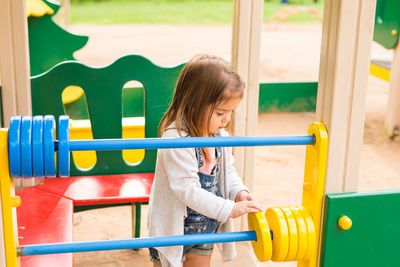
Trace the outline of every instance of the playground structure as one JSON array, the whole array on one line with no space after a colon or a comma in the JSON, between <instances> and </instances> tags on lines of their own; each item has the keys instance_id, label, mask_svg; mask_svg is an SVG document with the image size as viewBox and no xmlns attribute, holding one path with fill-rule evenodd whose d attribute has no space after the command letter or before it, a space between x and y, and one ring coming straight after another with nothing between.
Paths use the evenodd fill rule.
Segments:
<instances>
[{"instance_id":1,"label":"playground structure","mask_svg":"<svg viewBox=\"0 0 400 267\"><path fill-rule=\"evenodd\" d=\"M387 49L393 50L393 59L390 61L386 59L373 59L371 62L371 67L370 71L372 75L376 76L386 81L390 82L390 89L388 99L388 106L385 127L389 135L392 139L399 135L400 119L400 110L399 106L400 92L400 84L399 77L400 67L399 62L400 54L398 46L400 27L400 18L397 11L399 9L400 5L399 1L389 0L378 0L376 12L374 34L374 41L375 41Z\"/></svg>"},{"instance_id":2,"label":"playground structure","mask_svg":"<svg viewBox=\"0 0 400 267\"><path fill-rule=\"evenodd\" d=\"M65 116L59 116L58 132L59 140L54 141L54 116L33 116L15 116L11 119L9 131L5 129L0 133L6 143L1 146L1 154L4 161L2 165L0 181L3 190L2 203L8 203L3 209L4 224L6 228L5 239L14 241L7 242L5 248L7 260L7 266L16 266L17 255L22 256L110 249L137 248L153 246L162 246L195 243L242 241L253 241L253 245L256 255L260 261L266 261L272 259L276 261L287 261L298 260L302 266L314 266L316 261L317 249L316 245L320 222L316 218L320 218L327 151L327 134L322 124L311 124L308 135L304 136L268 137L235 137L201 138L153 139L146 139L110 140L106 139L92 140L69 140L69 118ZM78 150L91 150L140 149L144 148L151 149L214 146L294 145L302 144L312 145L312 149L308 149L306 163L306 177L305 182L318 190L306 190L303 199L304 207L278 208L269 209L266 214L268 223L262 213L248 215L251 232L217 234L206 236L202 235L186 237L169 237L123 240L74 243L43 244L15 246L17 240L14 231L12 208L21 205L20 199L13 195L13 179L9 176L20 177L55 177L54 149L58 150L58 167L60 176L69 176L69 151ZM274 238L271 240L269 224Z\"/></svg>"},{"instance_id":3,"label":"playground structure","mask_svg":"<svg viewBox=\"0 0 400 267\"><path fill-rule=\"evenodd\" d=\"M398 235L398 229L388 226L398 224L398 218L391 213L386 215L384 222L369 219L369 203L375 199L382 199L389 207L398 204L398 192L389 193L341 194L356 191L358 172L357 168L362 140L362 132L366 82L368 72L369 58L375 1L325 1L325 7L317 108L317 120L326 125L329 135L328 148L325 155L328 159L326 164L316 160L320 157L309 158L316 150L318 139L312 147L308 142L306 164L312 164L313 168L306 168L303 190L303 205L310 209L315 228L323 228L322 232L316 230L316 249L303 266L335 266L342 265L355 266L359 264L366 266L377 266L383 261L374 255L385 255L384 262L395 262L395 251L382 252L384 246L373 241L358 242L365 234L365 229L374 229L378 223L382 230L376 234L386 233L384 243L395 249L395 240L390 239ZM248 117L258 113L252 104L257 97L257 77L251 76L256 74L259 45L260 9L262 2L235 1L235 14L233 42L234 46L232 61L242 76L247 80L250 88L243 109ZM270 236L262 217L255 215L259 220L250 219L250 224L257 233L257 228L264 228L264 236L248 232L241 240L237 236L229 241L258 239L254 244L258 258L262 260L279 255L286 259L291 246L291 256L300 249L299 243L300 235L290 235L289 241L276 246L269 250L268 240ZM15 228L16 224L10 226L10 214L19 203L18 198L14 198L12 187L15 179L9 177L8 162L2 162L2 172L6 185L2 187L2 206L7 208L7 215L2 214L3 227ZM61 131L57 142L59 163L60 174L67 174L69 153L68 144L73 144L74 140L68 141L68 132ZM5 247L13 246L15 249L3 254L12 258L10 266L15 262L17 248L16 241L16 230L6 232ZM16 135L9 135L6 130L2 130L2 159L7 159L7 139ZM250 129L255 129L254 121L245 127L236 126L236 135L251 135ZM314 175L322 172L325 176L325 186L316 186L311 182L316 181ZM321 194L317 201L307 200L307 194L316 193ZM34 205L25 195L20 209L26 205ZM283 231L273 230L275 243ZM68 253L74 244L60 244ZM320 213L314 213L308 203L317 204L314 208ZM245 152L241 155L251 158L251 150ZM41 190L35 187L25 189L25 192ZM100 249L107 249L98 242L93 245ZM285 221L297 223L301 222L285 217ZM274 224L270 218L267 223L273 228ZM243 171L251 171L251 163ZM284 212L285 208L280 208L275 213ZM247 174L245 182L251 185ZM358 243L358 250L354 251L355 243ZM70 253L57 255L57 259ZM312 238L302 239L312 243ZM24 250L24 246L19 246L22 254ZM8 237L13 232L13 241ZM245 117L236 120L247 121ZM324 227L318 220L324 220ZM351 219L354 225L349 229ZM267 243L259 245L263 239ZM69 126L65 121L62 127ZM19 165L18 161L9 161ZM72 262L65 260L66 265ZM202 240L208 242L215 239ZM20 147L24 146L21 139ZM342 103L352 103L347 106ZM2 77L9 78L2 73ZM240 152L237 158L241 159ZM339 251L341 257L337 257ZM371 252L366 255L365 251Z\"/></svg>"}]
</instances>

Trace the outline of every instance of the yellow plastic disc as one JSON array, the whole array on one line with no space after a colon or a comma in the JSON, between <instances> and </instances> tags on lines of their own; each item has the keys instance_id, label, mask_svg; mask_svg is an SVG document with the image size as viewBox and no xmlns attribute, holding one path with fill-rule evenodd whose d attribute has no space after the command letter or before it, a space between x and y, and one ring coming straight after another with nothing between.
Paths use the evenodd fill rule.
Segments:
<instances>
[{"instance_id":1,"label":"yellow plastic disc","mask_svg":"<svg viewBox=\"0 0 400 267\"><path fill-rule=\"evenodd\" d=\"M316 248L316 235L313 218L312 217L310 212L308 208L303 206L299 206L299 208L302 212L306 223L308 235L308 245L306 253L303 259L306 260L310 259L313 254L317 253Z\"/></svg>"},{"instance_id":2,"label":"yellow plastic disc","mask_svg":"<svg viewBox=\"0 0 400 267\"><path fill-rule=\"evenodd\" d=\"M286 257L285 261L292 261L296 260L297 250L298 246L298 242L297 227L295 218L290 208L286 207L281 207L282 212L284 213L288 228L289 238L289 246L288 253Z\"/></svg>"},{"instance_id":3,"label":"yellow plastic disc","mask_svg":"<svg viewBox=\"0 0 400 267\"><path fill-rule=\"evenodd\" d=\"M62 93L62 99L64 104L68 104L73 102L77 100L82 96L84 92L82 88L78 86L69 86L65 88Z\"/></svg>"},{"instance_id":4,"label":"yellow plastic disc","mask_svg":"<svg viewBox=\"0 0 400 267\"><path fill-rule=\"evenodd\" d=\"M265 215L271 230L272 230L272 246L273 250L272 257L272 261L279 262L284 261L288 253L289 243L289 237L288 228L284 214L280 208L270 208L266 211Z\"/></svg>"},{"instance_id":5,"label":"yellow plastic disc","mask_svg":"<svg viewBox=\"0 0 400 267\"><path fill-rule=\"evenodd\" d=\"M295 218L297 227L298 241L298 245L296 257L296 260L302 260L304 257L307 250L308 244L308 232L303 213L301 211L298 207L292 206L293 207L289 207L293 214Z\"/></svg>"},{"instance_id":6,"label":"yellow plastic disc","mask_svg":"<svg viewBox=\"0 0 400 267\"><path fill-rule=\"evenodd\" d=\"M338 223L339 227L343 230L347 230L351 228L352 226L352 220L347 216L343 216L339 219Z\"/></svg>"},{"instance_id":7,"label":"yellow plastic disc","mask_svg":"<svg viewBox=\"0 0 400 267\"><path fill-rule=\"evenodd\" d=\"M269 261L272 256L272 243L270 231L267 220L262 212L255 213L248 213L248 226L250 231L256 231L257 240L251 242L252 244L253 250L258 260L261 262Z\"/></svg>"}]
</instances>

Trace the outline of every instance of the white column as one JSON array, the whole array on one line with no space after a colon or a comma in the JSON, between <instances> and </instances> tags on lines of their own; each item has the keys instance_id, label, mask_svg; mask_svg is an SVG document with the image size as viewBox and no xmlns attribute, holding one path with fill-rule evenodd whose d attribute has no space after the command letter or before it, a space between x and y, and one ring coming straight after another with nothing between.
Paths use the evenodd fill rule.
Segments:
<instances>
[{"instance_id":1,"label":"white column","mask_svg":"<svg viewBox=\"0 0 400 267\"><path fill-rule=\"evenodd\" d=\"M387 114L385 123L385 127L389 135L389 136L393 136L397 134L394 130L395 127L397 127L397 131L399 131L400 123L400 64L400 49L398 45L394 50L394 55L393 60L391 65L390 76L390 89L388 99L388 103Z\"/></svg>"},{"instance_id":2,"label":"white column","mask_svg":"<svg viewBox=\"0 0 400 267\"><path fill-rule=\"evenodd\" d=\"M325 189L326 193L348 192L357 190L359 167L359 160L362 146L368 74L376 4L376 0L325 0L322 40L316 119L322 121L327 127L329 138L329 147Z\"/></svg>"},{"instance_id":3,"label":"white column","mask_svg":"<svg viewBox=\"0 0 400 267\"><path fill-rule=\"evenodd\" d=\"M250 1L244 0L234 0L234 6L232 44L232 63L235 68L246 84L246 91L242 102L237 109L233 118L234 132L235 135L245 135L250 136L255 135L257 124L258 107L259 85L260 46L263 8L263 0L257 0ZM249 147L247 148L236 148L235 153L236 167L239 174L243 178L246 185L251 189L253 185L254 159L254 148Z\"/></svg>"},{"instance_id":4,"label":"white column","mask_svg":"<svg viewBox=\"0 0 400 267\"><path fill-rule=\"evenodd\" d=\"M9 127L9 120L12 115L32 115L30 80L29 54L28 45L28 36L25 0L0 0L0 73L2 84L2 97L3 117L4 127ZM33 186L35 183L35 179L25 179L22 186ZM21 178L16 181L16 187L22 187Z\"/></svg>"},{"instance_id":5,"label":"white column","mask_svg":"<svg viewBox=\"0 0 400 267\"><path fill-rule=\"evenodd\" d=\"M316 117L316 121L321 121L326 125L329 137L328 156L324 194L357 191L360 155L362 147L368 74L369 75L370 54L373 34L376 0L325 0L322 37ZM321 244L319 244L319 254L321 249Z\"/></svg>"},{"instance_id":6,"label":"white column","mask_svg":"<svg viewBox=\"0 0 400 267\"><path fill-rule=\"evenodd\" d=\"M9 127L9 118L13 115L17 114L24 115L32 115L31 101L29 57L28 46L27 21L25 10L25 0L0 0L0 74L2 81L2 93L3 115L5 127Z\"/></svg>"}]
</instances>

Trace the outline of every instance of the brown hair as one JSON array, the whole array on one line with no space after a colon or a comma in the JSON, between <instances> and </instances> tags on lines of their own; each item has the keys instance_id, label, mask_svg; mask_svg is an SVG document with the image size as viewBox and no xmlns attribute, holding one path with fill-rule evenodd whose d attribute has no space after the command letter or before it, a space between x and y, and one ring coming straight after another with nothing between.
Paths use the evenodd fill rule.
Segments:
<instances>
[{"instance_id":1,"label":"brown hair","mask_svg":"<svg viewBox=\"0 0 400 267\"><path fill-rule=\"evenodd\" d=\"M219 57L203 54L199 54L194 57L186 64L181 73L177 82L176 88L172 103L163 117L159 126L159 132L160 136L174 121L179 134L183 130L187 132L189 136L196 137L201 137L208 125L211 118L212 112L217 105L229 99L243 96L245 84L229 62Z\"/></svg>"}]
</instances>

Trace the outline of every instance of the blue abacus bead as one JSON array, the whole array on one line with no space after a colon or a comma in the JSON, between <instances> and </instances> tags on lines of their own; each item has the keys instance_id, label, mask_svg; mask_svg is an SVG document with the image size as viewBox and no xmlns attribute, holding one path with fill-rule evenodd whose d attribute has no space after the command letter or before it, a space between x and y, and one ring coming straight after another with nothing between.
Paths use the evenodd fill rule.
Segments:
<instances>
[{"instance_id":1,"label":"blue abacus bead","mask_svg":"<svg viewBox=\"0 0 400 267\"><path fill-rule=\"evenodd\" d=\"M32 145L32 153L33 173L34 177L44 177L44 154L43 149L44 151L43 138L43 116L34 116L33 119L33 124Z\"/></svg>"},{"instance_id":2,"label":"blue abacus bead","mask_svg":"<svg viewBox=\"0 0 400 267\"><path fill-rule=\"evenodd\" d=\"M21 156L20 152L21 138L21 123L22 117L20 116L12 116L10 120L10 125L8 135L9 160L9 164L10 172L11 177L21 177Z\"/></svg>"},{"instance_id":3,"label":"blue abacus bead","mask_svg":"<svg viewBox=\"0 0 400 267\"><path fill-rule=\"evenodd\" d=\"M58 131L58 160L59 176L62 177L68 177L70 174L70 158L69 135L69 116L65 115L63 115L59 117Z\"/></svg>"},{"instance_id":4,"label":"blue abacus bead","mask_svg":"<svg viewBox=\"0 0 400 267\"><path fill-rule=\"evenodd\" d=\"M33 177L32 164L32 116L24 116L22 117L21 128L21 148L20 146L21 154L21 164L22 176L25 178L29 178Z\"/></svg>"},{"instance_id":5,"label":"blue abacus bead","mask_svg":"<svg viewBox=\"0 0 400 267\"><path fill-rule=\"evenodd\" d=\"M53 115L46 115L44 118L44 125L43 129L44 129L43 135L44 159L44 166L45 176L51 178L56 176L55 157L55 146L54 137L55 123L55 119Z\"/></svg>"}]
</instances>

